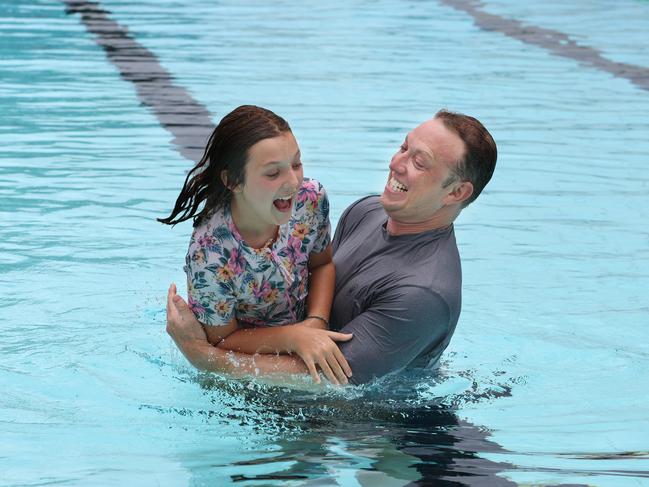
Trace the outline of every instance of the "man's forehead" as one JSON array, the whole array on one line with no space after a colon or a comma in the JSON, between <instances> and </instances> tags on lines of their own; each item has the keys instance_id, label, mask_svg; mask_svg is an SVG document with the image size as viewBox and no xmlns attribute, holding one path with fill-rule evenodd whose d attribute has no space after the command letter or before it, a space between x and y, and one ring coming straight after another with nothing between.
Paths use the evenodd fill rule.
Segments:
<instances>
[{"instance_id":1,"label":"man's forehead","mask_svg":"<svg viewBox=\"0 0 649 487\"><path fill-rule=\"evenodd\" d=\"M408 138L416 140L425 147L437 157L443 157L447 158L451 161L455 161L462 157L465 149L464 143L458 134L446 127L441 119L434 118L425 121L416 127L408 134Z\"/></svg>"}]
</instances>

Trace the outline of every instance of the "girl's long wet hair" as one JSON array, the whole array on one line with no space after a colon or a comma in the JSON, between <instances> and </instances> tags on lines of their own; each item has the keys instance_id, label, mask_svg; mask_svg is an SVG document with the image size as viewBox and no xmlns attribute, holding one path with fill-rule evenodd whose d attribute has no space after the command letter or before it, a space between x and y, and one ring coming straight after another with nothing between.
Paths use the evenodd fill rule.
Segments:
<instances>
[{"instance_id":1,"label":"girl's long wet hair","mask_svg":"<svg viewBox=\"0 0 649 487\"><path fill-rule=\"evenodd\" d=\"M162 223L172 225L194 218L194 226L214 211L223 207L230 201L232 188L244 183L245 166L247 161L249 149L259 141L279 136L291 130L287 122L282 118L269 110L251 105L243 105L233 110L221 120L209 138L204 154L196 166L189 172L171 213L168 217L156 219ZM221 173L225 170L228 187L223 183Z\"/></svg>"}]
</instances>

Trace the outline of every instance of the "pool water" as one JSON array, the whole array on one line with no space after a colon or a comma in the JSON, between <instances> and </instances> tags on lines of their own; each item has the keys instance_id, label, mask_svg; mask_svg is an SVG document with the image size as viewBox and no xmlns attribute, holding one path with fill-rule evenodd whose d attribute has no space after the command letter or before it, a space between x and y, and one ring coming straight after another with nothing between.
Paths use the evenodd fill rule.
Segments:
<instances>
[{"instance_id":1,"label":"pool water","mask_svg":"<svg viewBox=\"0 0 649 487\"><path fill-rule=\"evenodd\" d=\"M611 0L524 2L483 0L312 2L109 0L99 2L0 0L0 333L0 485L326 485L359 486L438 485L649 485L649 229L649 53L649 1ZM409 130L442 107L476 116L489 128L499 145L498 168L487 190L455 222L464 275L463 313L439 374L410 372L358 388L313 390L305 383L272 385L197 373L175 349L164 329L165 293L169 282L185 283L182 267L191 225L162 226L154 218L167 215L210 123L244 102L270 107L290 122L304 155L305 173L321 181L329 191L334 225L347 205L365 195L382 191L389 159Z\"/></svg>"}]
</instances>

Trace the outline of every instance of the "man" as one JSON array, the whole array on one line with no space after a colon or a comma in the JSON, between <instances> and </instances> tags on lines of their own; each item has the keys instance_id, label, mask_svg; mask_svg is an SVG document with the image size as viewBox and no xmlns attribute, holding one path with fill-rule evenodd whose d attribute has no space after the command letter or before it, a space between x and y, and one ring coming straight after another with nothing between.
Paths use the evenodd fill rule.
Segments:
<instances>
[{"instance_id":1,"label":"man","mask_svg":"<svg viewBox=\"0 0 649 487\"><path fill-rule=\"evenodd\" d=\"M498 152L494 140L477 119L443 110L411 131L391 160L388 180L381 196L366 197L351 205L340 219L333 241L336 284L330 327L342 333L291 326L280 327L268 333L291 334L293 340L300 340L294 351L299 355L249 355L223 350L208 343L203 329L171 285L168 298L168 331L187 358L196 368L240 374L309 373L305 363L318 364L333 383L344 382L363 383L410 365L431 365L437 362L450 341L459 317L461 304L461 266L454 234L453 222L464 208L477 198L492 176Z\"/></svg>"}]
</instances>

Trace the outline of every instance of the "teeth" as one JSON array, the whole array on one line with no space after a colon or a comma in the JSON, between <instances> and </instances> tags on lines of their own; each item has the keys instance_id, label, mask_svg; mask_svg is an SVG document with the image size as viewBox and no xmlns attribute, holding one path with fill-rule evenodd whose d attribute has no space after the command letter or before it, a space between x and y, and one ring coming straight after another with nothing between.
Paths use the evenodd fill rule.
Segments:
<instances>
[{"instance_id":1,"label":"teeth","mask_svg":"<svg viewBox=\"0 0 649 487\"><path fill-rule=\"evenodd\" d=\"M404 185L393 178L390 178L389 184L391 189L396 192L406 192L408 191L405 185Z\"/></svg>"},{"instance_id":2,"label":"teeth","mask_svg":"<svg viewBox=\"0 0 649 487\"><path fill-rule=\"evenodd\" d=\"M287 201L291 199L292 197L292 195L289 196L278 198L280 200Z\"/></svg>"}]
</instances>

